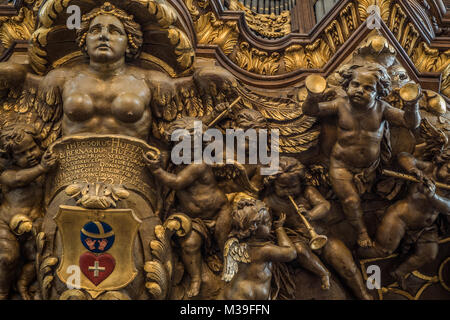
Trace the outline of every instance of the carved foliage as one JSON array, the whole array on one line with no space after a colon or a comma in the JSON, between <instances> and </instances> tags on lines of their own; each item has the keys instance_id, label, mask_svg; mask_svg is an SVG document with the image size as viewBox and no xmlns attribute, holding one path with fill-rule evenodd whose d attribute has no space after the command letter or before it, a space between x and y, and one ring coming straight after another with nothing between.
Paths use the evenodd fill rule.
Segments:
<instances>
[{"instance_id":1,"label":"carved foliage","mask_svg":"<svg viewBox=\"0 0 450 320\"><path fill-rule=\"evenodd\" d=\"M198 43L203 44L216 45L220 47L227 56L233 51L234 47L237 43L238 33L237 22L227 22L216 19L218 18L212 12L208 12L207 14L199 16L198 19L194 22L197 35Z\"/></svg>"},{"instance_id":2,"label":"carved foliage","mask_svg":"<svg viewBox=\"0 0 450 320\"><path fill-rule=\"evenodd\" d=\"M11 46L14 40L26 40L30 39L33 31L34 25L34 17L33 12L25 7L24 7L19 10L19 15L11 17L0 17L0 40L3 46L3 47L7 48Z\"/></svg>"},{"instance_id":3,"label":"carved foliage","mask_svg":"<svg viewBox=\"0 0 450 320\"><path fill-rule=\"evenodd\" d=\"M287 35L291 32L291 17L289 11L282 11L280 15L270 14L259 14L250 10L241 3L237 1L231 1L230 6L230 10L239 11L244 11L245 15L245 19L250 29L251 29L260 35L264 37L271 38L280 38Z\"/></svg>"},{"instance_id":4,"label":"carved foliage","mask_svg":"<svg viewBox=\"0 0 450 320\"><path fill-rule=\"evenodd\" d=\"M242 68L248 71L257 73L265 75L272 75L276 73L279 68L280 54L277 52L270 53L253 48L246 42L242 42L239 46L239 50L236 55L236 63Z\"/></svg>"}]
</instances>

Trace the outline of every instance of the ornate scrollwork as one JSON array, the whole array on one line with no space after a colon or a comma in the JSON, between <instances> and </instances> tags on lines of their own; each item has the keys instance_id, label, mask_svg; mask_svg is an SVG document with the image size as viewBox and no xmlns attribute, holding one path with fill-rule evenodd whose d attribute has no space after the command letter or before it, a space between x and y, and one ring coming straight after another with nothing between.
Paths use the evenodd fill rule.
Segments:
<instances>
[{"instance_id":1,"label":"ornate scrollwork","mask_svg":"<svg viewBox=\"0 0 450 320\"><path fill-rule=\"evenodd\" d=\"M248 71L266 75L272 75L276 73L279 69L280 54L277 52L268 53L268 52L260 50L253 48L246 42L242 42L239 46L239 50L236 55L236 62L238 66Z\"/></svg>"},{"instance_id":2,"label":"ornate scrollwork","mask_svg":"<svg viewBox=\"0 0 450 320\"><path fill-rule=\"evenodd\" d=\"M33 11L25 7L22 7L19 12L18 16L8 17L0 17L0 41L4 48L9 48L12 44L14 40L29 40L33 31L34 27L34 21L35 17Z\"/></svg>"},{"instance_id":3,"label":"ornate scrollwork","mask_svg":"<svg viewBox=\"0 0 450 320\"><path fill-rule=\"evenodd\" d=\"M241 3L237 1L230 1L230 10L239 11L244 11L245 15L245 19L250 29L251 29L261 36L269 38L279 38L283 37L287 35L291 32L291 16L289 11L282 11L279 15L271 14L262 14L254 12L246 7Z\"/></svg>"},{"instance_id":4,"label":"ornate scrollwork","mask_svg":"<svg viewBox=\"0 0 450 320\"><path fill-rule=\"evenodd\" d=\"M233 50L237 43L238 35L238 30L236 22L225 22L218 19L211 11L206 14L201 16L194 22L197 35L198 43L201 44L216 45L221 48L226 55L229 55Z\"/></svg>"}]
</instances>

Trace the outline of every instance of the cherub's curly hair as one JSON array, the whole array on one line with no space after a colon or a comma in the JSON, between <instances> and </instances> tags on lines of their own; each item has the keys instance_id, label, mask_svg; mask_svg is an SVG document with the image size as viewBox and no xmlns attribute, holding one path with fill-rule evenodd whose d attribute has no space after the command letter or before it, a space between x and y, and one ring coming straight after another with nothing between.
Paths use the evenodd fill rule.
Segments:
<instances>
[{"instance_id":1,"label":"cherub's curly hair","mask_svg":"<svg viewBox=\"0 0 450 320\"><path fill-rule=\"evenodd\" d=\"M305 174L305 166L301 162L294 158L290 157L282 156L279 160L279 168L276 174L265 176L263 181L265 189L266 188L270 187L279 176L286 173L291 173L298 174L299 178L304 178Z\"/></svg>"},{"instance_id":2,"label":"cherub's curly hair","mask_svg":"<svg viewBox=\"0 0 450 320\"><path fill-rule=\"evenodd\" d=\"M126 54L126 58L133 59L139 56L143 41L143 34L141 30L141 26L133 20L133 16L128 14L123 10L119 9L107 2L105 2L102 6L94 9L82 16L80 28L77 31L77 36L76 41L78 45L85 54L87 54L86 47L86 38L91 21L96 17L100 15L112 15L118 18L122 23L128 38L128 47L129 49Z\"/></svg>"},{"instance_id":3,"label":"cherub's curly hair","mask_svg":"<svg viewBox=\"0 0 450 320\"><path fill-rule=\"evenodd\" d=\"M350 83L353 78L355 71L363 71L371 73L375 75L377 79L377 90L379 97L383 97L388 96L391 90L391 79L386 69L382 65L375 63L368 63L364 65L353 64L340 69L338 73L341 77L340 82L341 86L347 89Z\"/></svg>"},{"instance_id":4,"label":"cherub's curly hair","mask_svg":"<svg viewBox=\"0 0 450 320\"><path fill-rule=\"evenodd\" d=\"M16 124L7 126L1 130L0 136L0 140L1 150L4 153L11 154L14 146L16 146L22 142L27 135L31 135L35 141L38 146L40 146L40 141L38 137L36 129L32 126L27 124Z\"/></svg>"},{"instance_id":5,"label":"cherub's curly hair","mask_svg":"<svg viewBox=\"0 0 450 320\"><path fill-rule=\"evenodd\" d=\"M256 231L259 226L263 223L264 213L262 209L268 210L265 204L261 201L256 199L246 198L242 198L233 204L232 217L232 227L230 232L229 237L235 237L241 240L250 237ZM247 207L254 207L254 210L242 210Z\"/></svg>"}]
</instances>

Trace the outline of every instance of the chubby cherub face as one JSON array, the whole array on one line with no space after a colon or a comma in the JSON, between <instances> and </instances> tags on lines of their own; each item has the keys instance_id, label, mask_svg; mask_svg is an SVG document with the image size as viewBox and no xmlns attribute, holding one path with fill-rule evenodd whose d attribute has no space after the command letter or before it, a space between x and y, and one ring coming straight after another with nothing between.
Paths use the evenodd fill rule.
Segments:
<instances>
[{"instance_id":1,"label":"chubby cherub face","mask_svg":"<svg viewBox=\"0 0 450 320\"><path fill-rule=\"evenodd\" d=\"M36 143L34 139L30 134L26 134L21 142L17 144L12 148L13 158L14 163L21 168L27 168L35 166L39 164L43 153L40 147Z\"/></svg>"},{"instance_id":2,"label":"chubby cherub face","mask_svg":"<svg viewBox=\"0 0 450 320\"><path fill-rule=\"evenodd\" d=\"M257 210L258 213L261 214L261 219L259 224L255 232L255 236L262 239L266 239L270 237L270 233L272 228L272 219L270 214L266 206L261 202L257 202L257 203L253 209L253 210Z\"/></svg>"},{"instance_id":3,"label":"chubby cherub face","mask_svg":"<svg viewBox=\"0 0 450 320\"><path fill-rule=\"evenodd\" d=\"M378 95L377 90L377 79L375 75L369 72L355 70L353 77L348 86L347 91L348 96L352 104L358 107L371 106L375 101Z\"/></svg>"},{"instance_id":4,"label":"chubby cherub face","mask_svg":"<svg viewBox=\"0 0 450 320\"><path fill-rule=\"evenodd\" d=\"M274 185L275 193L278 197L283 198L287 198L289 195L295 197L300 195L302 191L301 188L301 183L298 172L292 172L290 173L283 173L275 180Z\"/></svg>"}]
</instances>

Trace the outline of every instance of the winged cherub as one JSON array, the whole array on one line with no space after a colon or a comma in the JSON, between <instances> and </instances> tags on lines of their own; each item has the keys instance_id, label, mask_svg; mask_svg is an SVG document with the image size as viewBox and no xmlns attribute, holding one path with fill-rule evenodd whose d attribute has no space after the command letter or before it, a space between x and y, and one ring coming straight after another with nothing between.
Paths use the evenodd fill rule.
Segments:
<instances>
[{"instance_id":1,"label":"winged cherub","mask_svg":"<svg viewBox=\"0 0 450 320\"><path fill-rule=\"evenodd\" d=\"M224 250L224 266L222 278L226 283L218 298L223 299L267 300L270 296L270 287L272 275L272 262L289 262L296 258L295 247L287 235L283 227L286 217L283 213L273 224L278 244L273 243L271 239L272 219L268 209L262 201L238 194L234 201L232 217L233 221L232 228Z\"/></svg>"}]
</instances>

